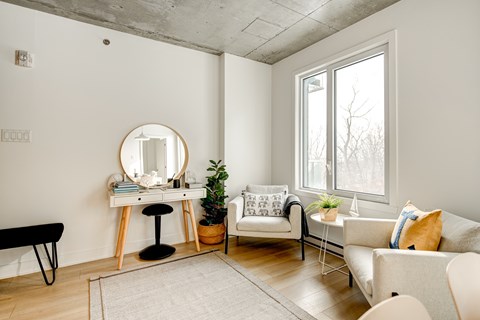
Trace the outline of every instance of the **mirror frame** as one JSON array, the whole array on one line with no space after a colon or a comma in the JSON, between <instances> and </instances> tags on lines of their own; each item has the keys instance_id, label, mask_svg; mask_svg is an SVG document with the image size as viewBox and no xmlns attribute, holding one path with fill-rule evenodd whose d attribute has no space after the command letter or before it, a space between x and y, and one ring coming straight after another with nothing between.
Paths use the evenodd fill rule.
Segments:
<instances>
[{"instance_id":1,"label":"mirror frame","mask_svg":"<svg viewBox=\"0 0 480 320\"><path fill-rule=\"evenodd\" d=\"M124 164L122 161L122 152L125 142L130 135L136 130L144 126L149 125L157 125L162 126L170 130L175 133L182 143L184 150L185 157L182 168L180 170L173 178L174 179L180 179L184 174L188 165L189 159L189 155L188 146L185 140L182 135L175 130L169 126L159 123L146 123L136 127L128 132L128 134L124 137L120 146L119 157L120 164L122 168L123 172L131 181L135 181L135 177L133 177L126 172ZM173 180L172 181L156 186L157 187L164 187L169 186L173 184ZM155 187L150 188L156 188Z\"/></svg>"}]
</instances>

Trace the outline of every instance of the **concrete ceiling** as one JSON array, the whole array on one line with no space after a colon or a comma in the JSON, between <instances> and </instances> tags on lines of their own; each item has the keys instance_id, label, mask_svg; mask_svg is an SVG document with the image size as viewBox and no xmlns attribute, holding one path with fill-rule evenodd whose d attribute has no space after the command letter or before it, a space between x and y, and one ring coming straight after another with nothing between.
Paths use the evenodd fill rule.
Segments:
<instances>
[{"instance_id":1,"label":"concrete ceiling","mask_svg":"<svg viewBox=\"0 0 480 320\"><path fill-rule=\"evenodd\" d=\"M400 0L100 0L2 0L10 3L76 20L132 34L218 55L227 53L270 64L275 63L334 33L391 5Z\"/></svg>"}]
</instances>

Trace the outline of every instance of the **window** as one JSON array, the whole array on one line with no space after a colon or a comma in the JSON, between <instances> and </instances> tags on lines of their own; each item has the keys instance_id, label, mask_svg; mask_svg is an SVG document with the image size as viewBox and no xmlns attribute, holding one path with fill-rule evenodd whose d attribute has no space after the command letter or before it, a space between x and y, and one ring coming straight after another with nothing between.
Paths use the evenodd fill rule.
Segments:
<instances>
[{"instance_id":1,"label":"window","mask_svg":"<svg viewBox=\"0 0 480 320\"><path fill-rule=\"evenodd\" d=\"M298 76L300 105L300 171L299 187L303 190L314 192L327 192L342 196L351 197L355 192L360 199L382 202L387 202L389 189L388 172L388 109L388 45L383 45L330 64Z\"/></svg>"}]
</instances>

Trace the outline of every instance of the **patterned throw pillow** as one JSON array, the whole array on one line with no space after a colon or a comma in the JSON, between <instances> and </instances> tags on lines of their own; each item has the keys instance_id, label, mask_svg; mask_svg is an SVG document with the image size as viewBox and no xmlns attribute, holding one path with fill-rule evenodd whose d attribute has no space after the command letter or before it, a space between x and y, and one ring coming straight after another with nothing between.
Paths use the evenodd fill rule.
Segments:
<instances>
[{"instance_id":1,"label":"patterned throw pillow","mask_svg":"<svg viewBox=\"0 0 480 320\"><path fill-rule=\"evenodd\" d=\"M265 194L256 194L248 192L244 192L244 216L285 216L283 210L285 199L283 193Z\"/></svg>"},{"instance_id":2,"label":"patterned throw pillow","mask_svg":"<svg viewBox=\"0 0 480 320\"><path fill-rule=\"evenodd\" d=\"M429 212L424 212L420 210L408 201L401 213L396 223L390 242L390 248L395 249L425 250L436 251L438 247L441 238L442 228L441 210L436 210Z\"/></svg>"}]
</instances>

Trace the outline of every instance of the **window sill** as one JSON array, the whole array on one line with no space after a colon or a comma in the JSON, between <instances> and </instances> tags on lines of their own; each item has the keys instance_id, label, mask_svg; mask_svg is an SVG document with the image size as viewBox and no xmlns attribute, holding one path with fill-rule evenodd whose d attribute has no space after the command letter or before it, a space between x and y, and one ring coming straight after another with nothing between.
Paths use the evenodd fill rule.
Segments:
<instances>
[{"instance_id":1,"label":"window sill","mask_svg":"<svg viewBox=\"0 0 480 320\"><path fill-rule=\"evenodd\" d=\"M386 203L382 203L370 201L362 200L358 200L358 205L361 217L395 219L398 217L398 206L392 204ZM299 196L306 207L309 203L313 201L318 199L318 192L315 192L303 189L295 189L294 191L295 195ZM338 197L343 200L343 202L339 210L341 213L348 214L352 201L352 199L340 196Z\"/></svg>"}]
</instances>

